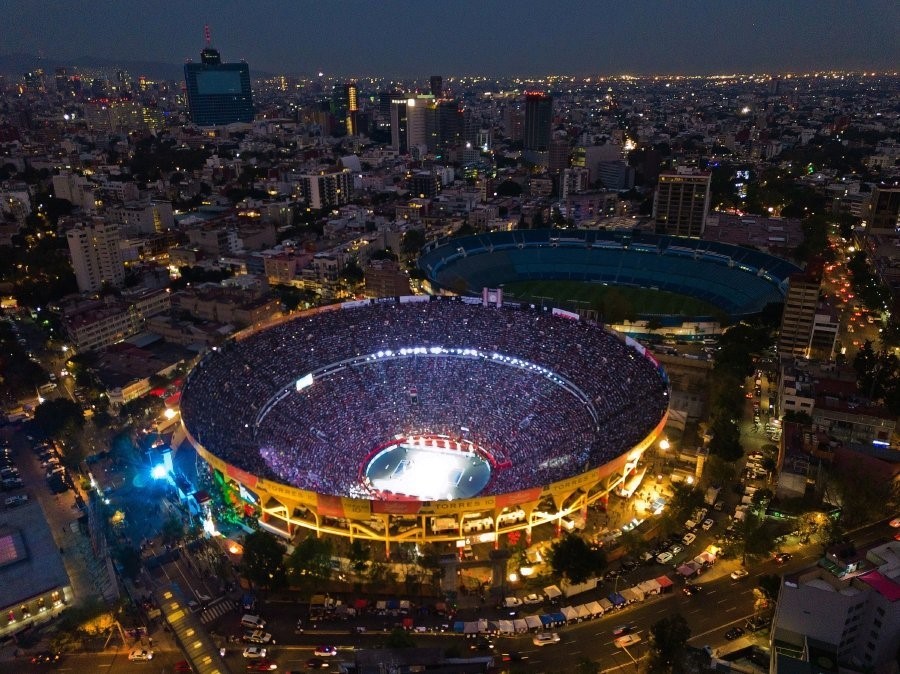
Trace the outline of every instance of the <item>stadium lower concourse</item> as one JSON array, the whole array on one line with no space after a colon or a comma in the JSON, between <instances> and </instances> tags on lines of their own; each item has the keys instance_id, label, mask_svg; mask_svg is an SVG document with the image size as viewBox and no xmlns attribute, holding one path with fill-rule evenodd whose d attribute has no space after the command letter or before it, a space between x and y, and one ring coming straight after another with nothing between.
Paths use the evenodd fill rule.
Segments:
<instances>
[{"instance_id":1,"label":"stadium lower concourse","mask_svg":"<svg viewBox=\"0 0 900 674\"><path fill-rule=\"evenodd\" d=\"M348 302L304 312L241 333L221 347L208 352L188 377L181 400L182 421L189 440L222 480L233 485L264 528L288 539L301 530L383 542L389 552L391 542L452 541L476 532L482 541L497 540L501 534L545 524L559 526L565 517L604 497L632 473L642 452L661 434L668 414L668 382L663 370L642 346L566 311L534 309L504 302L498 297L471 298L414 296Z\"/></svg>"}]
</instances>

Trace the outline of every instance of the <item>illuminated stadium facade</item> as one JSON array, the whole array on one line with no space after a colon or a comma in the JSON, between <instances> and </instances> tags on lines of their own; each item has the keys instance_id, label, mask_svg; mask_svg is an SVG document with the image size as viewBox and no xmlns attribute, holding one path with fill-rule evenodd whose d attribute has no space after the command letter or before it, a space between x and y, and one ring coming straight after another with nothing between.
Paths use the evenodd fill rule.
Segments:
<instances>
[{"instance_id":1,"label":"illuminated stadium facade","mask_svg":"<svg viewBox=\"0 0 900 674\"><path fill-rule=\"evenodd\" d=\"M425 273L434 293L447 289L458 294L480 294L482 287L497 287L518 281L557 280L654 289L689 296L709 303L733 319L757 313L769 303L783 301L788 277L800 269L790 262L750 248L704 240L653 234L596 230L571 230L539 229L488 233L436 240L424 248L417 265Z\"/></svg>"},{"instance_id":2,"label":"illuminated stadium facade","mask_svg":"<svg viewBox=\"0 0 900 674\"><path fill-rule=\"evenodd\" d=\"M301 528L336 535L391 543L458 540L471 535L496 542L500 534L555 523L603 498L632 473L641 454L661 433L667 417L668 393L666 375L642 345L559 310L536 311L498 300L417 296L350 302L297 314L238 335L221 348L210 351L189 375L180 401L184 430L201 456L255 511L262 527L291 539Z\"/></svg>"}]
</instances>

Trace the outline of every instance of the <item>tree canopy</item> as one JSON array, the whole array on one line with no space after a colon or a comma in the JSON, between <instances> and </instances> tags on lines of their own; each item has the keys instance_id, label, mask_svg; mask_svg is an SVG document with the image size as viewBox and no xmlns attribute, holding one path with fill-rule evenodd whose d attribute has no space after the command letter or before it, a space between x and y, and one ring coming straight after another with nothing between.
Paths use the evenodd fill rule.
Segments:
<instances>
[{"instance_id":1,"label":"tree canopy","mask_svg":"<svg viewBox=\"0 0 900 674\"><path fill-rule=\"evenodd\" d=\"M648 672L655 674L676 674L687 671L685 660L687 648L687 643L691 635L691 631L685 618L678 612L661 619L652 625L649 631L650 641L650 649L648 655Z\"/></svg>"},{"instance_id":2,"label":"tree canopy","mask_svg":"<svg viewBox=\"0 0 900 674\"><path fill-rule=\"evenodd\" d=\"M276 589L284 586L286 581L284 559L285 549L282 543L271 534L260 530L249 534L244 541L244 551L241 566L241 570L252 584L269 589Z\"/></svg>"},{"instance_id":3,"label":"tree canopy","mask_svg":"<svg viewBox=\"0 0 900 674\"><path fill-rule=\"evenodd\" d=\"M606 558L603 550L591 548L581 537L567 534L561 539L553 543L550 550L549 560L554 572L564 577L570 582L574 584L582 583L600 573L606 565Z\"/></svg>"},{"instance_id":4,"label":"tree canopy","mask_svg":"<svg viewBox=\"0 0 900 674\"><path fill-rule=\"evenodd\" d=\"M34 426L45 436L58 439L76 429L82 428L84 424L84 416L80 405L67 398L58 398L45 401L36 408L33 421Z\"/></svg>"},{"instance_id":5,"label":"tree canopy","mask_svg":"<svg viewBox=\"0 0 900 674\"><path fill-rule=\"evenodd\" d=\"M422 231L414 229L409 229L402 237L400 245L400 251L402 255L408 258L417 256L427 241L425 234Z\"/></svg>"},{"instance_id":6,"label":"tree canopy","mask_svg":"<svg viewBox=\"0 0 900 674\"><path fill-rule=\"evenodd\" d=\"M292 585L308 590L330 579L332 574L331 559L333 552L333 542L329 539L309 536L298 543L287 559L287 567L290 581Z\"/></svg>"}]
</instances>

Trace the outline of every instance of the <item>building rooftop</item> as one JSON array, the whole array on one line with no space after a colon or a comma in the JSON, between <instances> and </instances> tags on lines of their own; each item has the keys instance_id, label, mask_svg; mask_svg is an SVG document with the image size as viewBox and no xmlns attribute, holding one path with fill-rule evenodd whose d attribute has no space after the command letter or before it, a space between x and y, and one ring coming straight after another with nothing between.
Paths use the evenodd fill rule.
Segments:
<instances>
[{"instance_id":1,"label":"building rooftop","mask_svg":"<svg viewBox=\"0 0 900 674\"><path fill-rule=\"evenodd\" d=\"M882 574L878 571L871 571L858 576L859 580L867 584L889 601L892 602L900 601L900 584Z\"/></svg>"},{"instance_id":2,"label":"building rooftop","mask_svg":"<svg viewBox=\"0 0 900 674\"><path fill-rule=\"evenodd\" d=\"M22 603L30 598L53 589L68 586L69 580L59 550L52 536L40 505L33 500L21 506L3 511L0 517L0 607L8 607Z\"/></svg>"}]
</instances>

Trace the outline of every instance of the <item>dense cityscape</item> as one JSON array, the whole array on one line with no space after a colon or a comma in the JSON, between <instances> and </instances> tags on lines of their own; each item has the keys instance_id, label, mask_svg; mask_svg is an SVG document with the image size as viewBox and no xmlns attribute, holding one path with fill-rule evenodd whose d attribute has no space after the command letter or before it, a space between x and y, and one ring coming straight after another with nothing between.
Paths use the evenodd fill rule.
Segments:
<instances>
[{"instance_id":1,"label":"dense cityscape","mask_svg":"<svg viewBox=\"0 0 900 674\"><path fill-rule=\"evenodd\" d=\"M0 58L0 671L213 672L265 671L396 672L898 672L900 656L900 73L872 70L665 75L460 76L422 72L408 78L266 73L222 49L209 27L180 71L40 58Z\"/></svg>"}]
</instances>

